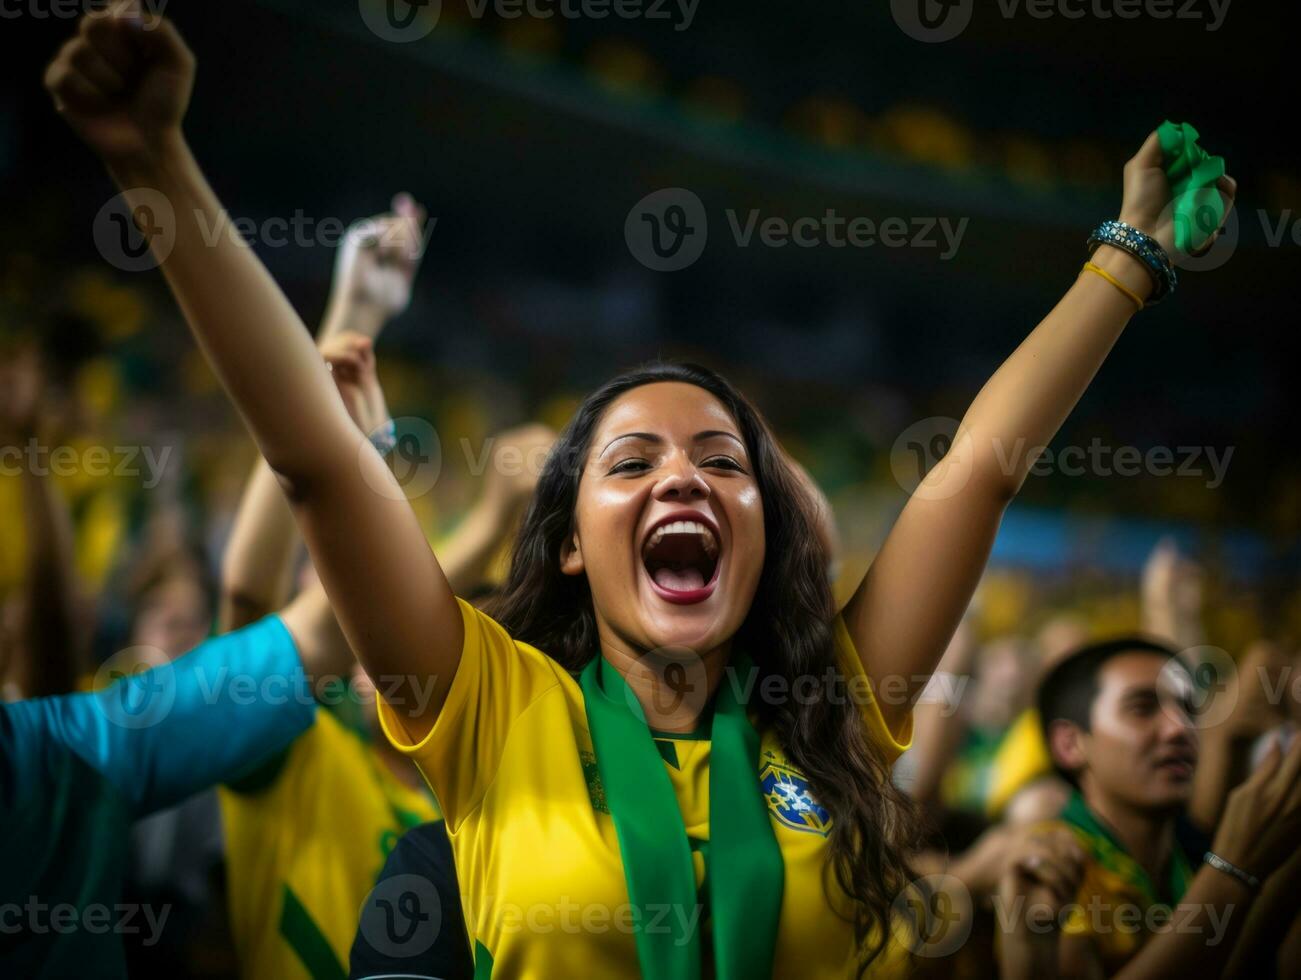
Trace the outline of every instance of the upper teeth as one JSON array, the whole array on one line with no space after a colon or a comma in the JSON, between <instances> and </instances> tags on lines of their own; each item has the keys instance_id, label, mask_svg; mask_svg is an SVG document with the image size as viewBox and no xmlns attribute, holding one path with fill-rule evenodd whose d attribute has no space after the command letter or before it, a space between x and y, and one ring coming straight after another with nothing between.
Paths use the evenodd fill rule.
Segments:
<instances>
[{"instance_id":1,"label":"upper teeth","mask_svg":"<svg viewBox=\"0 0 1301 980\"><path fill-rule=\"evenodd\" d=\"M704 550L710 558L716 557L718 549L716 538L710 528L699 522L684 520L664 524L657 528L646 543L645 551L649 551L659 544L665 536L673 534L695 534L701 537Z\"/></svg>"}]
</instances>

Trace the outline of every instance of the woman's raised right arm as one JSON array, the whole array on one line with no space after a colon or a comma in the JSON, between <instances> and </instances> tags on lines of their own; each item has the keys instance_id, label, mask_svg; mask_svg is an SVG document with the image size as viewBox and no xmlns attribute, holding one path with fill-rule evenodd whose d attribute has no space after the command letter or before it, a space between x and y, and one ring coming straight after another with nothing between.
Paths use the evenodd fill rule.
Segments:
<instances>
[{"instance_id":1,"label":"woman's raised right arm","mask_svg":"<svg viewBox=\"0 0 1301 980\"><path fill-rule=\"evenodd\" d=\"M190 151L180 128L194 80L194 57L169 21L143 13L138 0L128 0L107 12L88 15L48 68L45 81L58 109L81 138L101 156L144 232L199 344L247 424L264 457L282 481L314 561L351 646L407 722L408 734L417 739L431 727L455 673L464 634L461 617L451 590L402 491L382 459L352 423L310 335L255 254L239 238ZM410 247L419 247L417 228Z\"/></svg>"}]
</instances>

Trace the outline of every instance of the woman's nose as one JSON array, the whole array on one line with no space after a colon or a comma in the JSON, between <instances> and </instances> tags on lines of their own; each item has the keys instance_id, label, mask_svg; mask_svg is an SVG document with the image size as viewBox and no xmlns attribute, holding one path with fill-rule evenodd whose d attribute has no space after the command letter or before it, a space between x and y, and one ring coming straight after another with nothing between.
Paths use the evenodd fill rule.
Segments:
<instances>
[{"instance_id":1,"label":"woman's nose","mask_svg":"<svg viewBox=\"0 0 1301 980\"><path fill-rule=\"evenodd\" d=\"M656 499L667 500L700 500L707 499L711 492L709 486L698 469L690 459L684 456L678 456L671 462L666 464L663 478L656 485L653 492Z\"/></svg>"}]
</instances>

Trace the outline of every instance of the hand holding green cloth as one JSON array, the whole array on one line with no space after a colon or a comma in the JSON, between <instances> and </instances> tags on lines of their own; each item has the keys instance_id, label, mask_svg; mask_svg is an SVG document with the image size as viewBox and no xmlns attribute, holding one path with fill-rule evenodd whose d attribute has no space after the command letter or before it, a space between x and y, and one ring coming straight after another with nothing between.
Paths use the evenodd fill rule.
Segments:
<instances>
[{"instance_id":1,"label":"hand holding green cloth","mask_svg":"<svg viewBox=\"0 0 1301 980\"><path fill-rule=\"evenodd\" d=\"M1197 142L1200 133L1189 123L1177 124L1167 120L1157 130L1163 157L1163 166L1171 187L1174 211L1175 247L1180 253L1191 254L1200 249L1222 224L1226 211L1223 198L1216 185L1219 179L1225 175L1225 162L1222 157L1209 155Z\"/></svg>"}]
</instances>

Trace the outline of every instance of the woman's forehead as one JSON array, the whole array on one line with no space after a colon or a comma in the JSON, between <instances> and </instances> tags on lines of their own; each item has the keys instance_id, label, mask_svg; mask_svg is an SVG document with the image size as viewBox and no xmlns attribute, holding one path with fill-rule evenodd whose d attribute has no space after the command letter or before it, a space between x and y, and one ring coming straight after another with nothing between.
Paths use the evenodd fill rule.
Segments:
<instances>
[{"instance_id":1,"label":"woman's forehead","mask_svg":"<svg viewBox=\"0 0 1301 980\"><path fill-rule=\"evenodd\" d=\"M632 389L615 399L606 410L597 429L596 449L605 444L600 437L613 438L628 432L642 432L668 439L689 439L699 432L714 430L740 435L736 421L720 400L707 391L695 385L679 382L657 382Z\"/></svg>"}]
</instances>

